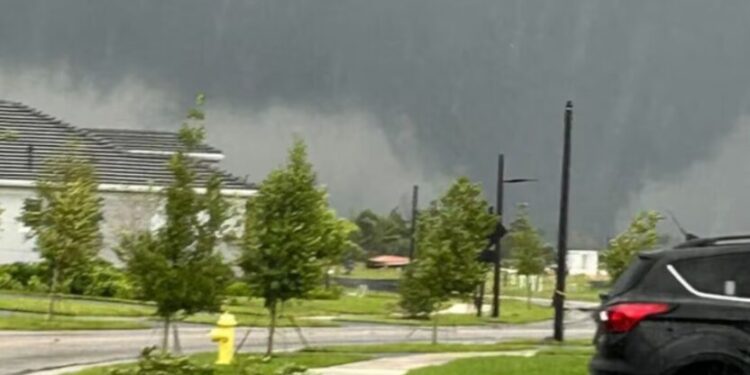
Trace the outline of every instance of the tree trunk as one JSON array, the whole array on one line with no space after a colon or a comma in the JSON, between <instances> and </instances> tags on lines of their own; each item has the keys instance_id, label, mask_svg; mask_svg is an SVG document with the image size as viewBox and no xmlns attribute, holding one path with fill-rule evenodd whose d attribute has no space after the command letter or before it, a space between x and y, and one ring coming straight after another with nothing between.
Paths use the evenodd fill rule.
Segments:
<instances>
[{"instance_id":1,"label":"tree trunk","mask_svg":"<svg viewBox=\"0 0 750 375\"><path fill-rule=\"evenodd\" d=\"M50 292L50 296L48 310L46 319L49 321L53 318L55 311L55 305L57 297L58 288L59 280L59 269L56 264L53 269L53 273L51 281Z\"/></svg>"},{"instance_id":2,"label":"tree trunk","mask_svg":"<svg viewBox=\"0 0 750 375\"><path fill-rule=\"evenodd\" d=\"M434 315L433 319L432 334L431 342L434 346L438 344L438 323L439 309Z\"/></svg>"},{"instance_id":3,"label":"tree trunk","mask_svg":"<svg viewBox=\"0 0 750 375\"><path fill-rule=\"evenodd\" d=\"M532 291L532 286L531 275L526 275L527 297L527 309L531 309Z\"/></svg>"},{"instance_id":4,"label":"tree trunk","mask_svg":"<svg viewBox=\"0 0 750 375\"><path fill-rule=\"evenodd\" d=\"M277 314L276 307L277 309L277 302L272 302L268 309L269 311L270 317L269 332L268 336L267 345L266 356L270 357L273 353L274 338L276 326Z\"/></svg>"},{"instance_id":5,"label":"tree trunk","mask_svg":"<svg viewBox=\"0 0 750 375\"><path fill-rule=\"evenodd\" d=\"M173 339L174 352L178 355L182 355L182 350L180 341L179 336L178 323L177 325L176 323L172 325Z\"/></svg>"},{"instance_id":6,"label":"tree trunk","mask_svg":"<svg viewBox=\"0 0 750 375\"><path fill-rule=\"evenodd\" d=\"M166 353L168 352L169 344L169 336L170 320L171 316L170 315L166 315L165 317L164 315L164 325L162 345L162 353Z\"/></svg>"}]
</instances>

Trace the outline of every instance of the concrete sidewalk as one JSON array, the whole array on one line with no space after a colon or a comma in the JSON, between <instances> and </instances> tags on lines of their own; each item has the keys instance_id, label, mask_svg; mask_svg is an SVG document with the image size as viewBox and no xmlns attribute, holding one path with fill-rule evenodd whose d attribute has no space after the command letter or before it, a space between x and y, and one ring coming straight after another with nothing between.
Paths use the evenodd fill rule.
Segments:
<instances>
[{"instance_id":1,"label":"concrete sidewalk","mask_svg":"<svg viewBox=\"0 0 750 375\"><path fill-rule=\"evenodd\" d=\"M413 369L424 367L440 365L462 358L504 356L513 356L530 357L536 354L538 350L527 350L525 351L485 352L443 353L420 354L392 356L326 368L311 370L311 373L317 375L402 375Z\"/></svg>"}]
</instances>

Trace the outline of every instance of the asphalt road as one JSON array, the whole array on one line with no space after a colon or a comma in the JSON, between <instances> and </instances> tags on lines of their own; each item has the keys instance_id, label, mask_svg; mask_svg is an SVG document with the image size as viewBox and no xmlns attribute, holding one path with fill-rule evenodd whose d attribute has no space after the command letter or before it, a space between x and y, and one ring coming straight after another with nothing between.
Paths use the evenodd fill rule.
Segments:
<instances>
[{"instance_id":1,"label":"asphalt road","mask_svg":"<svg viewBox=\"0 0 750 375\"><path fill-rule=\"evenodd\" d=\"M28 374L41 370L75 365L115 361L135 358L142 348L160 344L160 329L147 330L117 331L40 332L0 331L0 374ZM370 325L352 325L343 327L327 328L301 328L302 334L309 345L363 344L430 340L430 327L415 328L402 326ZM440 340L446 342L494 342L524 338L541 339L551 336L552 322L541 322L525 325L486 327L445 327L440 329ZM215 345L208 339L209 326L183 325L180 329L181 344L185 352L194 352L215 350ZM566 338L588 338L593 336L594 326L587 313L571 312L566 320ZM278 350L293 350L303 346L303 341L294 329L279 329L276 340ZM255 328L251 332L244 347L245 351L260 351L263 347L266 334L265 329ZM247 331L238 328L238 341Z\"/></svg>"}]
</instances>

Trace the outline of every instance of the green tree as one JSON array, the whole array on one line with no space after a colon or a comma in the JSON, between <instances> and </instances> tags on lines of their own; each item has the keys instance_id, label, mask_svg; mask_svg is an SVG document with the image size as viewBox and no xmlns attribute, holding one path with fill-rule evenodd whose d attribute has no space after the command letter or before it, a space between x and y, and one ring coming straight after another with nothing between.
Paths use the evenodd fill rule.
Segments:
<instances>
[{"instance_id":1,"label":"green tree","mask_svg":"<svg viewBox=\"0 0 750 375\"><path fill-rule=\"evenodd\" d=\"M400 306L412 316L428 316L433 313L437 313L451 297L468 298L479 283L483 281L487 266L478 261L478 256L486 244L487 238L494 228L497 218L488 212L488 204L482 197L482 193L478 185L471 183L467 178L459 178L440 199L432 203L429 209L420 214L418 222L418 253L415 262L410 265L402 278ZM433 343L437 343L437 325L438 315L433 316Z\"/></svg>"},{"instance_id":2,"label":"green tree","mask_svg":"<svg viewBox=\"0 0 750 375\"><path fill-rule=\"evenodd\" d=\"M526 204L518 205L517 218L511 223L508 235L509 242L511 247L515 266L519 275L525 276L527 289L527 306L531 307L532 287L531 277L543 275L549 255L548 248L545 244L538 229L531 222Z\"/></svg>"},{"instance_id":3,"label":"green tree","mask_svg":"<svg viewBox=\"0 0 750 375\"><path fill-rule=\"evenodd\" d=\"M218 311L221 306L221 295L232 276L231 271L217 250L225 230L230 208L221 191L221 178L217 175L210 176L205 188L205 193L199 194L196 190L196 173L194 169L194 160L187 154L202 141L205 132L202 123L205 117L202 111L203 97L199 95L196 101L196 107L190 110L186 121L180 131L180 139L183 147L171 157L168 166L174 180L163 191L165 219L163 226L154 231L139 231L122 234L118 254L144 297L156 303L157 313L164 321L164 334L162 346L164 351L168 349L170 324L178 315L188 316L200 311ZM176 325L174 329L175 347L179 350L179 338Z\"/></svg>"},{"instance_id":4,"label":"green tree","mask_svg":"<svg viewBox=\"0 0 750 375\"><path fill-rule=\"evenodd\" d=\"M306 145L297 138L289 153L289 158L285 167L272 171L261 185L256 195L248 200L245 212L245 224L240 263L245 278L255 295L264 299L264 306L269 311L270 321L266 354L272 355L278 308L281 304L293 298L304 298L323 281L324 268L339 260L344 252L350 246L349 235L356 227L346 220L339 219L329 207L326 191L317 186L315 173L307 158Z\"/></svg>"},{"instance_id":5,"label":"green tree","mask_svg":"<svg viewBox=\"0 0 750 375\"><path fill-rule=\"evenodd\" d=\"M363 211L354 219L354 223L358 226L359 230L354 237L354 241L370 256L382 254L398 254L403 255L408 251L410 234L408 224L395 208L387 215L381 216L368 209Z\"/></svg>"},{"instance_id":6,"label":"green tree","mask_svg":"<svg viewBox=\"0 0 750 375\"><path fill-rule=\"evenodd\" d=\"M48 264L51 270L49 289L50 299L48 313L48 320L54 316L55 303L62 288L74 270L95 259L102 246L102 237L100 229L102 218L102 200L97 192L98 185L93 166L74 149L62 156L49 161L36 184L36 197L25 200L19 221L30 228L29 237L36 239L36 247L42 257Z\"/></svg>"},{"instance_id":7,"label":"green tree","mask_svg":"<svg viewBox=\"0 0 750 375\"><path fill-rule=\"evenodd\" d=\"M642 251L652 249L659 243L659 235L657 231L657 224L664 218L660 213L653 211L646 211L638 214L632 221L627 229L609 242L609 245L602 255L601 261L611 278L613 282L620 276L632 261L637 254Z\"/></svg>"}]
</instances>

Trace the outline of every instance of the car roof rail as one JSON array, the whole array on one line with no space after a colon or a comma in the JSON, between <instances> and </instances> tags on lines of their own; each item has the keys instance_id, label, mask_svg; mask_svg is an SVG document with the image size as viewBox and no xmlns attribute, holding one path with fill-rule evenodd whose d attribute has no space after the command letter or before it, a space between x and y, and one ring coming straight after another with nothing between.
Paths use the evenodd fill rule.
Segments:
<instances>
[{"instance_id":1,"label":"car roof rail","mask_svg":"<svg viewBox=\"0 0 750 375\"><path fill-rule=\"evenodd\" d=\"M678 245L674 247L675 249L694 248L698 247L721 246L734 245L740 243L750 243L750 234L746 235L742 235L722 236L717 237L701 238L687 241Z\"/></svg>"}]
</instances>

